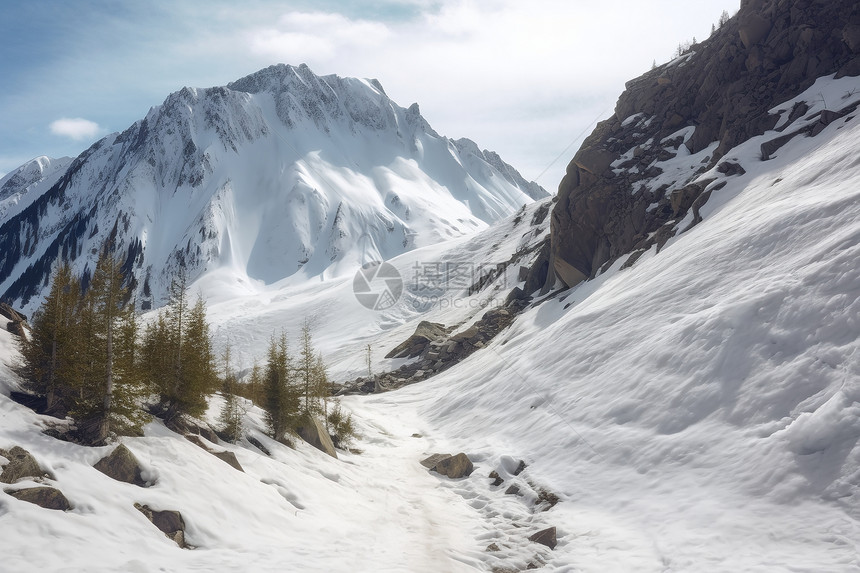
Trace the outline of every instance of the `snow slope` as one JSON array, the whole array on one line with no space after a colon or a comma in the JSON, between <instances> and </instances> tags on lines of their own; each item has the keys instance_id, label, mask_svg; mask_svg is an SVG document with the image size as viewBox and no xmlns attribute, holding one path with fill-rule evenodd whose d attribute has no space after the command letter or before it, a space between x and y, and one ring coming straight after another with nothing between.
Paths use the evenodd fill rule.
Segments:
<instances>
[{"instance_id":1,"label":"snow slope","mask_svg":"<svg viewBox=\"0 0 860 573\"><path fill-rule=\"evenodd\" d=\"M366 261L388 259L411 249L470 234L512 213L523 204L548 194L535 184L525 182L513 168L467 139L454 141L438 135L420 114L417 104L405 109L390 100L377 81L314 75L307 66L278 66L267 68L224 87L205 89L182 88L124 132L103 138L75 160L57 185L42 193L30 207L0 222L0 293L28 311L37 305L44 281L55 258L69 258L78 274L92 268L98 249L108 236L114 236L118 251L126 255L126 270L134 275L136 300L144 307L161 305L166 288L180 266L186 269L191 280L216 269L226 268L240 281L270 284L286 279L301 283L309 278L349 274Z\"/></svg>"}]
</instances>

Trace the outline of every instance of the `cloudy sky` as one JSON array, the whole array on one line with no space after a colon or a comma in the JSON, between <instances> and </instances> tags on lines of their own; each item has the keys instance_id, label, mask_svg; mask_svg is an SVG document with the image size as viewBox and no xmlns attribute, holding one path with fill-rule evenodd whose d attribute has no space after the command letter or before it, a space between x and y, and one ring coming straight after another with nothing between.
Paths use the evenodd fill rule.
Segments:
<instances>
[{"instance_id":1,"label":"cloudy sky","mask_svg":"<svg viewBox=\"0 0 860 573\"><path fill-rule=\"evenodd\" d=\"M3 3L0 19L0 175L37 156L75 156L106 133L123 130L182 86L206 87L222 85L274 63L308 64L315 73L380 79L389 96L404 107L418 101L425 119L442 135L474 139L482 148L493 149L527 177L554 191L571 156L597 119L609 116L625 82L649 69L653 61L666 63L680 42L707 37L722 11L736 12L739 0L528 0L381 0L377 1L157 0L138 2L114 0L32 0Z\"/></svg>"}]
</instances>

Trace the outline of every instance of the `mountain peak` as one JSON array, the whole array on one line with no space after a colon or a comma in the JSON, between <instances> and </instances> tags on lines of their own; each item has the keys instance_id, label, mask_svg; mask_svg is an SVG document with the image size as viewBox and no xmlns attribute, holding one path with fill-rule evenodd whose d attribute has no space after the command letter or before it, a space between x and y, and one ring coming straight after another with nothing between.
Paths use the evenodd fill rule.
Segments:
<instances>
[{"instance_id":1,"label":"mountain peak","mask_svg":"<svg viewBox=\"0 0 860 573\"><path fill-rule=\"evenodd\" d=\"M253 94L267 94L274 99L278 116L284 124L291 128L310 120L319 128L325 131L331 130L336 124L349 123L352 129L384 130L397 128L397 112L402 109L389 99L378 80L364 80L340 77L336 75L318 76L305 64L297 66L278 64L268 67L228 84L227 89Z\"/></svg>"},{"instance_id":2,"label":"mountain peak","mask_svg":"<svg viewBox=\"0 0 860 573\"><path fill-rule=\"evenodd\" d=\"M38 206L0 222L0 295L25 306L40 293L55 258L69 259L78 274L92 268L94 254L109 233L120 251L127 252L136 296L145 305L159 305L172 275L182 266L192 280L214 271L228 272L240 284L271 284L299 275L294 280L350 274L369 259L386 260L412 249L470 234L507 216L546 191L526 181L512 168L468 139L455 142L437 134L420 114L417 103L406 110L388 98L379 81L315 75L308 66L277 64L220 87L179 89L124 132L103 138L79 157L56 184L33 196Z\"/></svg>"}]
</instances>

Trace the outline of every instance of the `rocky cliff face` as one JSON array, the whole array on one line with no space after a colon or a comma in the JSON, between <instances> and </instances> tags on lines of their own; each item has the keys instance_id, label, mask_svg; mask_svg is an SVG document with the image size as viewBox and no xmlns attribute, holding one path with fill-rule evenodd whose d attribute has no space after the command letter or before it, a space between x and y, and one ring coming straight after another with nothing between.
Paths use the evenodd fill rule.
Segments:
<instances>
[{"instance_id":1,"label":"rocky cliff face","mask_svg":"<svg viewBox=\"0 0 860 573\"><path fill-rule=\"evenodd\" d=\"M713 168L730 175L743 169L725 156L739 144L774 128L783 129L806 113L806 109L793 109L787 123L769 110L809 88L820 77L836 73L836 77L860 75L860 4L853 0L744 0L738 13L706 41L693 46L686 54L629 82L616 104L615 115L597 126L570 163L559 188L558 200L552 214L552 261L557 275L568 287L595 276L604 266L632 252L636 256L656 244L658 249L679 230L681 221L692 211L692 225L699 221L698 209L711 195L706 183L691 181Z\"/></svg>"}]
</instances>

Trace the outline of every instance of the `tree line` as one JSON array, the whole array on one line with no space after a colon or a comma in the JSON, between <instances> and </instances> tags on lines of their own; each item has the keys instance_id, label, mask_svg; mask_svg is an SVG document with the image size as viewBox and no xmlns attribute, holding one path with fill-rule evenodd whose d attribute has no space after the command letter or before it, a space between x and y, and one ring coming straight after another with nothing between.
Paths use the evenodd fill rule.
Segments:
<instances>
[{"instance_id":1,"label":"tree line","mask_svg":"<svg viewBox=\"0 0 860 573\"><path fill-rule=\"evenodd\" d=\"M107 244L102 249L92 276L76 277L68 263L60 263L55 269L47 297L32 318L30 336L20 338L21 363L18 370L28 391L43 398L45 412L61 417L70 416L74 422L72 437L81 443L98 445L118 435L142 435L143 427L153 415L163 419L167 426L176 428L183 417L200 417L208 408L208 397L220 389L224 400L218 422L221 437L234 443L244 435L242 395L263 408L270 437L286 442L307 415L322 419L337 445L344 445L355 433L352 419L335 404L330 406L329 382L323 357L314 348L310 323L306 320L300 333L297 356L291 354L285 333L271 339L263 369L255 364L246 383L241 383L232 366L229 345L221 356L222 368L218 367L204 300L200 294L193 303L189 300L187 280L182 270L171 283L168 303L142 328L125 283L121 261Z\"/></svg>"}]
</instances>

